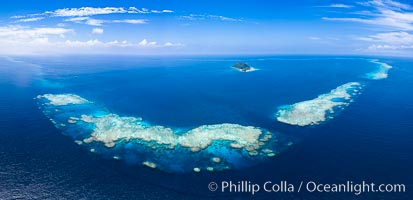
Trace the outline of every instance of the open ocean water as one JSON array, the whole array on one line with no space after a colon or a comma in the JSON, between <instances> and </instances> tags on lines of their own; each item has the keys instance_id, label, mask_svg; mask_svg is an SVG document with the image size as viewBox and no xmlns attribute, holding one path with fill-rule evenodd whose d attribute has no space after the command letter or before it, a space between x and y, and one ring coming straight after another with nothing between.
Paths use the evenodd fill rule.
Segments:
<instances>
[{"instance_id":1,"label":"open ocean water","mask_svg":"<svg viewBox=\"0 0 413 200\"><path fill-rule=\"evenodd\" d=\"M377 80L367 79L365 75L377 69L377 64L369 61L370 57L287 56L237 57L138 57L116 56L68 56L64 57L4 57L0 59L0 199L205 199L212 198L239 199L253 197L250 193L209 192L208 182L234 181L249 181L260 184L269 180L275 182L286 181L295 185L302 181L314 181L322 183L366 182L406 185L406 192L394 193L322 193L298 192L256 193L254 198L283 199L412 199L413 179L413 60L400 58L375 58L394 67L388 71L388 78ZM219 172L183 173L166 172L119 160L111 159L80 146L54 126L38 107L35 97L46 93L57 94L75 94L92 101L121 116L141 117L150 123L180 129L189 129L208 124L229 123L259 127L279 133L295 143L275 156L247 167ZM319 125L300 127L277 122L275 115L279 106L291 104L315 98L343 84L355 81L363 85L362 93L353 99L352 103L329 120ZM247 73L242 73L230 67L238 61L246 62L259 70Z\"/></svg>"}]
</instances>

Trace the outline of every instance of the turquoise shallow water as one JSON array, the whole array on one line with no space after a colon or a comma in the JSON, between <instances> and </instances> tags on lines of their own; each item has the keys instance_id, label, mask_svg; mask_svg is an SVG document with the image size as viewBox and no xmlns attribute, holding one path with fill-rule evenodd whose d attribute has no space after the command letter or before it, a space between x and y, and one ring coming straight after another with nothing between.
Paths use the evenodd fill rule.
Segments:
<instances>
[{"instance_id":1,"label":"turquoise shallow water","mask_svg":"<svg viewBox=\"0 0 413 200\"><path fill-rule=\"evenodd\" d=\"M3 131L1 155L3 159L1 175L4 179L2 195L31 195L48 198L58 197L119 198L138 198L144 193L152 197L162 198L164 189L172 197L198 198L195 194L201 193L201 198L218 195L207 190L207 182L227 179L261 181L269 179L297 181L303 179L312 179L331 182L346 180L368 180L383 182L412 184L411 173L412 162L411 158L412 102L411 90L412 76L411 61L392 58L378 58L392 66L388 78L380 80L368 80L365 75L377 69L377 65L363 58L307 57L196 57L156 57L152 58L132 57L106 57L87 57L23 58L3 59L1 67L2 109L3 117L0 124ZM244 160L236 164L239 168L211 174L207 172L180 174L147 168L138 163L113 159L112 149L102 153L90 153L90 147L75 144L70 136L63 135L61 129L56 129L38 107L38 100L32 99L38 95L47 93L58 94L65 93L75 94L94 102L99 109L122 116L141 117L148 123L170 127L176 130L189 130L203 125L228 123L258 127L282 135L284 147L292 140L294 145L282 149L277 156L258 160ZM324 94L341 85L353 81L363 83L363 90L350 105L326 122L316 126L300 127L278 122L274 117L278 107L316 98L319 94ZM312 194L285 194L278 197L304 196L308 199L330 198L347 199L352 194ZM248 73L240 73L229 66L238 61L245 61L259 70ZM384 194L367 194L363 197L374 199ZM395 197L406 197L409 193L395 195ZM150 151L148 157L157 156ZM194 155L187 152L179 156Z\"/></svg>"}]
</instances>

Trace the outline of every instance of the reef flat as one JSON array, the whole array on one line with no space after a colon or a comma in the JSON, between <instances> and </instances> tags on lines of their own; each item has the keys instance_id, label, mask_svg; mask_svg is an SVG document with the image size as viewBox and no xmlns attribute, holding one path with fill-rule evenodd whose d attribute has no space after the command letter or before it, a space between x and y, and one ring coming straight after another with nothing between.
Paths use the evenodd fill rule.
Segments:
<instances>
[{"instance_id":1,"label":"reef flat","mask_svg":"<svg viewBox=\"0 0 413 200\"><path fill-rule=\"evenodd\" d=\"M103 143L107 147L111 147L115 146L117 141L124 140L129 141L135 139L141 140L147 142L151 142L156 143L158 147L173 149L178 146L189 148L191 151L196 152L204 149L210 146L213 141L222 140L231 142L230 146L244 149L250 153L259 149L259 138L262 133L262 130L251 126L243 126L235 124L204 125L200 127L192 129L180 135L176 133L170 128L159 126L153 126L147 125L141 119L132 117L122 117L112 114L97 117L82 115L81 118L82 122L93 124L96 128L89 138L84 139L84 142L89 143L94 141Z\"/></svg>"},{"instance_id":2,"label":"reef flat","mask_svg":"<svg viewBox=\"0 0 413 200\"><path fill-rule=\"evenodd\" d=\"M388 64L383 62L379 62L378 60L374 59L369 61L376 64L377 64L377 69L371 72L366 74L367 79L376 80L384 79L388 77L388 71L393 67Z\"/></svg>"},{"instance_id":3,"label":"reef flat","mask_svg":"<svg viewBox=\"0 0 413 200\"><path fill-rule=\"evenodd\" d=\"M273 133L257 127L225 123L220 124L204 125L193 128L175 129L158 125L153 125L139 117L124 117L110 112L105 108L74 94L47 94L37 96L39 107L44 113L63 133L72 137L76 144L87 147L93 153L98 153L117 160L125 160L131 163L138 163L151 168L156 168L166 171L189 172L199 172L203 170L211 172L252 165L259 161L267 159L274 156L284 148L289 146L287 141L278 133Z\"/></svg>"},{"instance_id":4,"label":"reef flat","mask_svg":"<svg viewBox=\"0 0 413 200\"><path fill-rule=\"evenodd\" d=\"M281 106L275 115L277 120L284 123L301 126L314 125L319 124L333 118L335 112L343 109L351 103L353 98L359 94L362 88L361 84L357 82L351 82L342 85L332 90L328 93L320 95L314 99L300 102L290 105Z\"/></svg>"}]
</instances>

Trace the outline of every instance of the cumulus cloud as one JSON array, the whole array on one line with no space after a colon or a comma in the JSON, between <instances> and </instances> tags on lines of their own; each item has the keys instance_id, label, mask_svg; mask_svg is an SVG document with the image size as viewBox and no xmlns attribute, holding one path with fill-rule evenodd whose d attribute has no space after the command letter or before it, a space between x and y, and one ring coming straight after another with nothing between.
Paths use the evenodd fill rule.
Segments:
<instances>
[{"instance_id":1,"label":"cumulus cloud","mask_svg":"<svg viewBox=\"0 0 413 200\"><path fill-rule=\"evenodd\" d=\"M9 53L27 53L33 50L39 50L43 47L48 45L51 41L57 38L61 39L65 38L65 35L69 33L74 32L72 29L43 27L41 28L32 28L20 26L5 26L0 28L0 46L3 46L0 49L0 53L6 54Z\"/></svg>"},{"instance_id":2,"label":"cumulus cloud","mask_svg":"<svg viewBox=\"0 0 413 200\"><path fill-rule=\"evenodd\" d=\"M158 42L152 41L150 42L146 39L144 39L138 43L138 46L143 47L179 47L183 46L183 45L179 43L175 43L167 42L163 44L158 44Z\"/></svg>"},{"instance_id":3,"label":"cumulus cloud","mask_svg":"<svg viewBox=\"0 0 413 200\"><path fill-rule=\"evenodd\" d=\"M154 46L158 44L155 42L149 42L145 39L142 40L142 41L138 43L138 45L143 47L148 46Z\"/></svg>"},{"instance_id":4,"label":"cumulus cloud","mask_svg":"<svg viewBox=\"0 0 413 200\"><path fill-rule=\"evenodd\" d=\"M170 42L168 42L164 43L165 48L166 47L175 46L184 46L182 44L178 43L175 44Z\"/></svg>"},{"instance_id":5,"label":"cumulus cloud","mask_svg":"<svg viewBox=\"0 0 413 200\"><path fill-rule=\"evenodd\" d=\"M115 40L113 41L105 42L95 39L86 41L70 40L66 40L66 41L62 43L58 43L58 45L63 45L69 47L125 47L146 48L151 48L172 47L179 47L184 45L177 43L175 43L167 42L163 44L159 44L158 42L153 41L149 41L145 39L137 43L126 41L127 40L121 41Z\"/></svg>"},{"instance_id":6,"label":"cumulus cloud","mask_svg":"<svg viewBox=\"0 0 413 200\"><path fill-rule=\"evenodd\" d=\"M130 48L130 51L125 52L135 52L136 49L154 49L165 48L180 47L184 45L177 43L167 42L162 44L154 41L149 41L145 39L139 42L130 42L125 40L121 41L115 40L106 42L95 39L86 40L86 41L66 39L67 36L74 35L69 33L75 33L74 30L56 27L33 28L20 26L7 26L3 27L0 27L0 46L4 47L0 49L0 54L29 54L50 53L54 54L77 53L113 53L115 48ZM97 34L103 33L103 29L95 28L91 32ZM117 52L122 52L122 49L114 51Z\"/></svg>"},{"instance_id":7,"label":"cumulus cloud","mask_svg":"<svg viewBox=\"0 0 413 200\"><path fill-rule=\"evenodd\" d=\"M372 44L374 45L370 45L367 49L368 50L376 51L385 50L413 50L413 45L382 45Z\"/></svg>"},{"instance_id":8,"label":"cumulus cloud","mask_svg":"<svg viewBox=\"0 0 413 200\"><path fill-rule=\"evenodd\" d=\"M104 29L99 28L95 28L92 30L92 34L103 34L104 30Z\"/></svg>"}]
</instances>

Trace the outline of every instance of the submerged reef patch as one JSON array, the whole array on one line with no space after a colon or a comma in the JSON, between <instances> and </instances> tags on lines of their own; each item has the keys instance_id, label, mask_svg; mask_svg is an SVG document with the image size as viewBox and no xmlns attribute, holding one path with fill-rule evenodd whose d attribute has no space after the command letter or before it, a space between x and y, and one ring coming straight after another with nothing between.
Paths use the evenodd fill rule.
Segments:
<instances>
[{"instance_id":1,"label":"submerged reef patch","mask_svg":"<svg viewBox=\"0 0 413 200\"><path fill-rule=\"evenodd\" d=\"M273 133L257 127L225 123L221 124L205 125L193 128L181 129L175 129L157 125L153 125L139 117L124 117L110 112L105 108L74 94L47 94L37 96L39 107L48 118L65 134L73 138L76 144L87 147L90 152L104 155L106 157L118 160L124 160L129 163L140 164L152 168L173 172L183 172L220 171L233 168L240 168L252 165L256 163L274 156L282 150L288 147L288 140L279 133Z\"/></svg>"},{"instance_id":2,"label":"submerged reef patch","mask_svg":"<svg viewBox=\"0 0 413 200\"><path fill-rule=\"evenodd\" d=\"M342 85L330 91L329 93L320 95L314 99L300 102L290 105L285 105L280 107L275 115L276 119L281 122L293 125L303 126L319 124L333 118L336 112L342 110L352 102L352 99L359 94L362 88L361 84L357 82L351 82Z\"/></svg>"},{"instance_id":3,"label":"submerged reef patch","mask_svg":"<svg viewBox=\"0 0 413 200\"><path fill-rule=\"evenodd\" d=\"M388 71L393 67L388 64L383 62L379 62L378 60L374 59L369 61L378 65L377 69L371 72L366 74L366 78L373 80L377 80L384 79L388 77Z\"/></svg>"}]
</instances>

